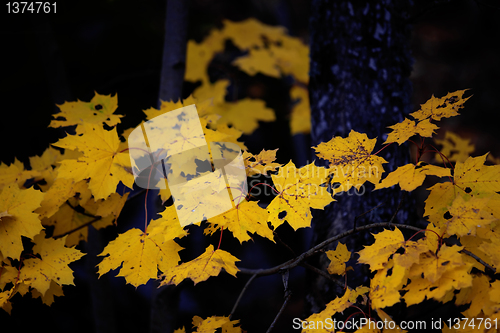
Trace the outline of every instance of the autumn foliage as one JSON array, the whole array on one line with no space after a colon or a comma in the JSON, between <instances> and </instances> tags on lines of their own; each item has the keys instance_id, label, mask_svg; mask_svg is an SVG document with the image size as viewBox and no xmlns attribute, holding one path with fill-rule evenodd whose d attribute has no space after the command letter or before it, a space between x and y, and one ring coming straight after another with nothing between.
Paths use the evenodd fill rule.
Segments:
<instances>
[{"instance_id":1,"label":"autumn foliage","mask_svg":"<svg viewBox=\"0 0 500 333\"><path fill-rule=\"evenodd\" d=\"M374 241L356 254L339 241L335 249L320 253L332 261L327 272L344 286L344 292L328 304L323 311L302 319L303 332L328 332L314 325L353 306L364 309L362 315L378 321L391 317L383 310L399 303L418 304L430 299L465 306L463 316L496 322L500 312L500 281L496 280L496 269L500 264L500 195L500 168L489 155L470 157L473 146L453 133L447 132L444 140L435 140L441 151L428 142L436 133L440 119L457 116L467 99L464 89L439 98L433 97L403 121L390 127L386 142L352 130L347 138L336 137L313 148L318 158L329 162L327 167L317 166L314 162L299 168L291 161L284 165L276 163L276 149L250 153L240 139L242 134L251 134L262 121L275 121L275 113L261 100L247 98L231 102L225 100L229 80L210 81L207 69L214 56L224 50L224 43L228 40L246 54L234 60L233 65L250 75L258 73L273 77L292 76L294 84L290 88L290 98L297 101L290 113L291 133L307 133L310 129L307 87L308 79L308 48L299 39L288 36L283 28L267 26L252 19L238 23L226 21L223 29L213 31L200 43L189 41L185 80L202 83L184 101L163 101L159 109L144 110L147 120L188 105L196 105L205 140L209 142L230 142L242 149L247 176L263 175L269 177L269 184L277 194L268 205L262 204L249 195L239 199L233 208L220 215L198 221L207 237L220 230L229 233L241 243L260 237L275 243L275 230L287 222L294 230L311 227L312 210L335 204L335 194L362 189L365 182L373 183L377 192L396 185L408 192L421 187L427 177L432 175L435 184L428 189L424 215L428 222L426 230L404 224L383 223L360 226L348 233L331 239L273 269L270 273L281 273L293 268L329 245L362 230L385 227L374 234ZM115 127L124 115L114 114L118 107L118 97L96 94L92 101L65 102L49 126L70 128L68 135L56 142L41 155L30 158L31 168L27 169L18 161L0 167L0 306L9 313L12 308L11 298L17 293L41 298L44 304L52 305L55 296L63 296L63 286L73 284L73 274L68 265L85 255L74 247L87 238L89 224L99 230L115 223L134 186L134 170L139 174L142 166L132 163L127 138L132 129L119 133ZM189 278L196 284L225 273L239 278L245 263L224 249L224 243L217 239L193 260L181 263L179 239L190 235L181 225L168 188L157 192L165 208L157 219L145 219L143 229L134 228L120 234L104 248L98 268L99 276L119 268L117 275L136 287L158 278L161 285L177 285ZM413 163L400 166L390 174L383 170L386 162L374 148L383 144L383 149L402 149L400 145L409 141L417 147ZM226 317L193 318L193 332L213 332L220 327L223 332L242 332L245 323L231 317L229 308ZM350 286L348 261L354 255L358 265L367 265L373 276L367 286ZM193 178L199 176L196 168L188 168L176 177ZM414 237L404 238L402 228L415 231ZM423 154L435 159L432 165L421 160ZM180 122L181 130L189 131L189 124ZM487 325L475 331L490 332ZM25 249L26 238L34 245ZM44 228L54 226L49 236Z\"/></svg>"}]
</instances>

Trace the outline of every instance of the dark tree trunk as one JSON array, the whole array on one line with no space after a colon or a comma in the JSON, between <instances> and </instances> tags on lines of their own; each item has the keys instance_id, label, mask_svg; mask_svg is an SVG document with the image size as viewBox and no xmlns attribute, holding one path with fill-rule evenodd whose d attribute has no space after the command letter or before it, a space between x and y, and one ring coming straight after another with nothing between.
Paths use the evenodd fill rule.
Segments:
<instances>
[{"instance_id":1,"label":"dark tree trunk","mask_svg":"<svg viewBox=\"0 0 500 333\"><path fill-rule=\"evenodd\" d=\"M310 96L312 116L312 146L328 141L334 136L347 137L351 129L367 134L369 138L378 138L376 150L380 148L388 131L386 127L402 121L410 109L411 84L409 78L411 67L409 24L406 16L411 6L411 0L379 0L373 1L349 0L314 0L312 6L312 12L310 24L311 44ZM364 194L351 191L336 196L337 202L332 203L324 212L318 211L313 222L314 244L353 228L355 217L383 203L380 207L358 218L357 225L391 220L401 199L399 188L371 192L373 185L365 183ZM321 310L322 306L335 297L335 291L329 290L329 283L322 277L315 276L310 279L310 310L314 312ZM408 152L405 146L392 145L380 153L390 163L383 166L387 170L393 170L398 166L408 163ZM367 234L359 234L355 237L343 240L351 251L359 251L366 242ZM395 219L394 223L408 223L411 204L406 199ZM355 285L367 279L367 272L356 271L348 273L348 285ZM325 255L317 263L325 270L328 264Z\"/></svg>"},{"instance_id":2,"label":"dark tree trunk","mask_svg":"<svg viewBox=\"0 0 500 333\"><path fill-rule=\"evenodd\" d=\"M182 90L184 78L187 40L187 34L189 7L189 0L167 0L164 42L160 80L158 108L160 107L162 101L176 101L182 98ZM169 332L173 332L176 328L176 319L178 311L179 299L179 289L174 286L166 286L158 288L158 281L154 281L155 288L152 294L150 333Z\"/></svg>"}]
</instances>

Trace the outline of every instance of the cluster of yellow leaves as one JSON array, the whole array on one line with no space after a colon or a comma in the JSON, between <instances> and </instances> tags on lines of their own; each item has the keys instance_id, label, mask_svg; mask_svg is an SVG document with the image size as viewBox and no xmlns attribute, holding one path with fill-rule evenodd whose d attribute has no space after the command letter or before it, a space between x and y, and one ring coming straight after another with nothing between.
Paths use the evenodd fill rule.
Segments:
<instances>
[{"instance_id":1,"label":"cluster of yellow leaves","mask_svg":"<svg viewBox=\"0 0 500 333\"><path fill-rule=\"evenodd\" d=\"M192 320L193 329L197 329L192 333L214 333L219 328L221 328L223 333L240 333L244 331L238 326L234 326L239 324L239 320L235 320L231 321L229 317L219 316L214 316L203 319L198 316L194 316ZM187 333L184 327L181 328L176 330L175 329L174 333Z\"/></svg>"},{"instance_id":2,"label":"cluster of yellow leaves","mask_svg":"<svg viewBox=\"0 0 500 333\"><path fill-rule=\"evenodd\" d=\"M234 60L232 64L252 76L259 73L272 77L279 78L283 75L292 75L301 85L295 85L290 91L291 100L300 100L294 107L291 114L291 134L308 133L310 129L310 114L308 92L303 85L308 83L309 57L309 47L297 38L287 35L285 28L268 26L252 18L239 22L224 21L223 29L214 29L200 44L192 40L188 41L185 80L194 82L201 81L201 86L197 88L193 94L198 100L213 99L214 112L222 117L218 124L225 123L232 124L247 135L257 128L256 120L267 121L274 121L274 114L264 107L263 101L247 99L233 103L224 100L225 90L230 82L226 80L221 80L211 83L208 74L208 67L214 56L224 50L225 41L229 40L239 49L249 53Z\"/></svg>"}]
</instances>

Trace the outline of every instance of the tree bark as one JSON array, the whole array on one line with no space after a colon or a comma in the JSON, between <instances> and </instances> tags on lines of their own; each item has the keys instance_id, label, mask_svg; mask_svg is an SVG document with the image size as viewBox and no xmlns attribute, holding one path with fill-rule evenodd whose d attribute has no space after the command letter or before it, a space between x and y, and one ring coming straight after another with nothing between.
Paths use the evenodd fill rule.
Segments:
<instances>
[{"instance_id":1,"label":"tree bark","mask_svg":"<svg viewBox=\"0 0 500 333\"><path fill-rule=\"evenodd\" d=\"M347 137L351 129L367 134L370 139L378 137L376 151L380 148L390 125L400 122L410 110L411 84L409 78L412 63L407 15L412 5L411 0L341 0L313 0L310 24L310 94L312 127L311 138L313 147L330 140L335 136ZM381 206L358 218L357 225L388 221L397 210L402 195L399 188L371 192L373 185L367 183L359 193L352 191L335 196L336 200L323 211L317 211L313 223L313 244L352 228L356 217L381 204ZM325 304L335 298L335 291L330 288L327 280L320 276L310 277L309 311L319 312ZM387 172L409 162L408 151L405 146L392 145L379 154L388 161L384 166ZM394 222L407 223L412 210L410 200L404 200ZM361 234L356 238L345 239L350 252L360 251L362 244L366 244L368 234ZM358 271L348 273L348 285L356 285L366 280L368 272ZM328 263L324 255L315 264L326 270Z\"/></svg>"},{"instance_id":2,"label":"tree bark","mask_svg":"<svg viewBox=\"0 0 500 333\"><path fill-rule=\"evenodd\" d=\"M164 42L160 81L158 108L161 106L161 101L176 101L182 98L182 90L184 78L186 53L188 23L189 1L185 0L167 0ZM155 281L152 295L150 329L150 332L173 332L176 328L176 318L178 310L179 300L179 289L174 286L165 286L158 289L158 281Z\"/></svg>"}]
</instances>

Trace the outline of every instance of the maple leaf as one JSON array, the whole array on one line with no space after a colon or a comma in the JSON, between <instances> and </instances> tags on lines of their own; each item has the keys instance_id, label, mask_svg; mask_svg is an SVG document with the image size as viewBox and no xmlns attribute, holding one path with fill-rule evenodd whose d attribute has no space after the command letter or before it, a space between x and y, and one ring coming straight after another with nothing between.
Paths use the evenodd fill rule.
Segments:
<instances>
[{"instance_id":1,"label":"maple leaf","mask_svg":"<svg viewBox=\"0 0 500 333\"><path fill-rule=\"evenodd\" d=\"M276 160L276 153L278 149L273 150L262 150L258 155L254 155L248 151L243 152L243 157L245 164L247 175L250 176L257 174L267 174L268 171L275 171L277 167L281 167L281 164L272 162Z\"/></svg>"},{"instance_id":2,"label":"maple leaf","mask_svg":"<svg viewBox=\"0 0 500 333\"><path fill-rule=\"evenodd\" d=\"M370 282L370 299L372 308L377 309L383 308L394 305L399 302L401 297L399 291L403 286L406 280L408 269L402 266L395 265L393 259L387 263L386 267L378 270Z\"/></svg>"},{"instance_id":3,"label":"maple leaf","mask_svg":"<svg viewBox=\"0 0 500 333\"><path fill-rule=\"evenodd\" d=\"M346 245L339 242L335 250L326 251L327 257L331 261L328 267L328 272L333 275L333 274L342 275L346 272L346 263L350 258L351 254L348 250Z\"/></svg>"},{"instance_id":4,"label":"maple leaf","mask_svg":"<svg viewBox=\"0 0 500 333\"><path fill-rule=\"evenodd\" d=\"M187 44L186 57L186 67L184 80L189 81L196 81L201 80L204 84L209 83L209 79L207 71L209 63L210 63L216 53L223 51L225 38L226 38L222 32L214 29L210 33L200 44L190 39Z\"/></svg>"},{"instance_id":5,"label":"maple leaf","mask_svg":"<svg viewBox=\"0 0 500 333\"><path fill-rule=\"evenodd\" d=\"M434 215L429 218L429 221L433 222L437 227L443 226L447 234L460 236L469 235L476 236L476 228L489 225L497 219L483 209L488 203L489 200L485 198L478 198L474 197L467 201L462 196L457 196L448 210L451 218L445 219L444 217L438 218L440 216Z\"/></svg>"},{"instance_id":6,"label":"maple leaf","mask_svg":"<svg viewBox=\"0 0 500 333\"><path fill-rule=\"evenodd\" d=\"M471 139L464 139L454 133L447 131L445 134L445 138L442 140L437 139L435 140L437 144L442 145L441 153L448 158L449 161L454 162L464 162L470 155L475 150L475 146L470 143ZM441 158L439 154L435 155L436 160L441 161Z\"/></svg>"},{"instance_id":7,"label":"maple leaf","mask_svg":"<svg viewBox=\"0 0 500 333\"><path fill-rule=\"evenodd\" d=\"M54 301L54 297L57 296L64 296L62 286L51 280L49 289L45 292L45 294L40 293L37 289L33 289L31 292L33 298L41 298L42 302L47 305L50 306Z\"/></svg>"},{"instance_id":8,"label":"maple leaf","mask_svg":"<svg viewBox=\"0 0 500 333\"><path fill-rule=\"evenodd\" d=\"M130 167L130 160L128 152L119 152L119 140L115 127L110 131L106 131L102 127L86 123L82 124L85 134L79 135L67 136L53 145L63 148L77 149L83 153L83 157L81 157L76 160L63 160L58 173L58 177L65 178L73 178L76 182L90 177L89 187L96 199L101 199L105 198L116 191L116 186L120 181L130 188L133 188L133 175L127 171L127 167Z\"/></svg>"},{"instance_id":9,"label":"maple leaf","mask_svg":"<svg viewBox=\"0 0 500 333\"><path fill-rule=\"evenodd\" d=\"M216 332L216 329L221 328L223 333L226 332L242 332L241 328L233 326L239 323L239 320L231 321L229 317L219 316L214 316L203 319L198 316L194 316L192 321L193 323L193 327L198 329L194 332L201 333L212 333Z\"/></svg>"},{"instance_id":10,"label":"maple leaf","mask_svg":"<svg viewBox=\"0 0 500 333\"><path fill-rule=\"evenodd\" d=\"M290 124L291 134L293 135L301 133L307 134L310 133L311 128L310 109L309 93L307 89L301 86L295 85L290 89L290 95L291 99L296 101L292 109L290 117Z\"/></svg>"},{"instance_id":11,"label":"maple leaf","mask_svg":"<svg viewBox=\"0 0 500 333\"><path fill-rule=\"evenodd\" d=\"M266 102L256 99L245 98L233 103L225 103L215 106L212 112L221 116L217 123L222 124L232 125L243 132L245 134L251 134L258 126L258 121L274 121L276 118L273 110L264 106Z\"/></svg>"},{"instance_id":12,"label":"maple leaf","mask_svg":"<svg viewBox=\"0 0 500 333\"><path fill-rule=\"evenodd\" d=\"M405 142L414 135L418 134L424 137L432 137L435 130L439 129L439 127L431 123L429 118L421 121L417 123L415 121L404 118L406 119L402 122L388 127L394 130L388 135L385 144L389 143L396 142L400 145Z\"/></svg>"},{"instance_id":13,"label":"maple leaf","mask_svg":"<svg viewBox=\"0 0 500 333\"><path fill-rule=\"evenodd\" d=\"M325 323L326 318L331 318L334 314L343 312L346 309L352 304L349 300L351 293L351 289L347 289L342 297L338 297L333 300L327 304L325 309L319 313L315 313L308 317L306 320L302 321L302 333L327 333L332 331L327 329L322 324L320 328L318 322Z\"/></svg>"},{"instance_id":14,"label":"maple leaf","mask_svg":"<svg viewBox=\"0 0 500 333\"><path fill-rule=\"evenodd\" d=\"M181 238L189 234L183 228L180 224L177 215L175 206L167 206L164 211L159 213L161 217L155 220L156 222L150 227L152 234L160 234L164 235L164 241L174 240L176 238Z\"/></svg>"},{"instance_id":15,"label":"maple leaf","mask_svg":"<svg viewBox=\"0 0 500 333\"><path fill-rule=\"evenodd\" d=\"M7 164L0 163L0 190L5 186L13 183L17 183L19 187L23 186L27 179L37 176L40 174L38 170L25 170L24 165L20 161L15 158L13 163L8 166Z\"/></svg>"},{"instance_id":16,"label":"maple leaf","mask_svg":"<svg viewBox=\"0 0 500 333\"><path fill-rule=\"evenodd\" d=\"M34 243L33 252L39 254L41 258L34 258L23 260L23 266L20 272L20 279L27 284L39 291L43 296L49 289L52 281L60 285L74 285L73 280L73 271L69 268L68 264L81 258L84 254L78 250L73 248L64 247L65 239L63 238L59 239L45 238L45 232L43 231L33 238Z\"/></svg>"},{"instance_id":17,"label":"maple leaf","mask_svg":"<svg viewBox=\"0 0 500 333\"><path fill-rule=\"evenodd\" d=\"M288 75L293 75L296 80L307 84L309 80L309 47L298 38L290 36L284 35L280 39L279 44L273 44L269 45L269 49L273 54L276 60L277 65L283 74Z\"/></svg>"},{"instance_id":18,"label":"maple leaf","mask_svg":"<svg viewBox=\"0 0 500 333\"><path fill-rule=\"evenodd\" d=\"M445 97L437 98L433 96L425 103L421 105L421 110L409 114L418 120L422 120L428 118L438 121L442 118L446 118L454 116L459 115L457 111L463 108L463 104L471 97L463 98L463 95L467 89L463 90L459 90L452 93L448 93Z\"/></svg>"},{"instance_id":19,"label":"maple leaf","mask_svg":"<svg viewBox=\"0 0 500 333\"><path fill-rule=\"evenodd\" d=\"M320 186L326 182L326 177L328 173L325 168L316 166L312 163L297 170L294 164L291 160L288 164L280 168L278 175L272 175L272 179L275 187L279 193L266 208L269 213L268 221L271 222L275 229L286 220L296 230L299 228L310 226L312 217L310 208L322 209L334 200L326 187Z\"/></svg>"},{"instance_id":20,"label":"maple leaf","mask_svg":"<svg viewBox=\"0 0 500 333\"><path fill-rule=\"evenodd\" d=\"M347 138L335 137L327 142L320 143L317 147L313 147L316 151L316 155L323 159L330 161L329 167L332 174L332 184L336 183L340 183L339 187L333 189L334 194L344 191L345 192L354 186L358 189L367 181L376 184L379 182L383 172L382 164L387 162L381 157L371 154L376 143L376 139L368 139L367 135L351 130Z\"/></svg>"},{"instance_id":21,"label":"maple leaf","mask_svg":"<svg viewBox=\"0 0 500 333\"><path fill-rule=\"evenodd\" d=\"M102 126L103 123L111 127L112 127L119 123L122 116L113 114L118 107L116 93L114 96L108 95L100 95L96 93L90 102L76 101L78 102L66 102L63 104L58 106L61 112L54 115L55 118L64 117L66 120L52 120L48 127L55 127L53 128L68 126L77 125L75 130L77 134L83 133L90 128L84 127L83 124L92 124Z\"/></svg>"},{"instance_id":22,"label":"maple leaf","mask_svg":"<svg viewBox=\"0 0 500 333\"><path fill-rule=\"evenodd\" d=\"M146 233L136 228L130 229L124 233L119 235L115 240L110 242L99 256L105 256L99 265L99 277L111 270L121 267L118 276L124 277L128 283L136 287L140 285L145 284L151 279L156 279L158 276L158 270L165 272L176 265L180 260L178 253L182 248L173 240L165 240L165 235L160 232L164 229L158 227L162 223L161 219L151 221L147 228Z\"/></svg>"},{"instance_id":23,"label":"maple leaf","mask_svg":"<svg viewBox=\"0 0 500 333\"><path fill-rule=\"evenodd\" d=\"M484 165L487 154L477 157L470 157L464 162L457 162L454 171L454 183L449 182L437 184L428 189L431 191L425 203L425 209L424 216L436 215L435 219L439 219L448 210L448 206L451 206L457 196L462 196L467 202L471 197L488 198L489 202L483 209L487 212L493 213L496 218L500 218L500 197L497 192L500 192L500 165L490 166Z\"/></svg>"},{"instance_id":24,"label":"maple leaf","mask_svg":"<svg viewBox=\"0 0 500 333\"><path fill-rule=\"evenodd\" d=\"M427 175L432 175L440 177L444 177L446 176L451 177L450 169L432 165L428 165L424 162L421 161L416 165L410 163L398 168L389 174L388 176L375 186L375 190L390 187L398 183L402 190L409 191L415 190L418 186L422 185Z\"/></svg>"},{"instance_id":25,"label":"maple leaf","mask_svg":"<svg viewBox=\"0 0 500 333\"><path fill-rule=\"evenodd\" d=\"M279 78L281 77L281 73L276 63L275 57L272 52L267 49L250 49L248 55L239 57L231 63L236 66L246 73L252 76L258 73L261 73L271 77Z\"/></svg>"},{"instance_id":26,"label":"maple leaf","mask_svg":"<svg viewBox=\"0 0 500 333\"><path fill-rule=\"evenodd\" d=\"M200 282L207 280L211 276L217 276L223 268L228 273L235 276L238 271L235 262L240 260L225 251L218 249L214 251L213 245L209 245L204 253L192 260L181 264L167 271L162 275L163 279L160 286L173 284L177 285L185 279L189 278L193 281L195 285Z\"/></svg>"},{"instance_id":27,"label":"maple leaf","mask_svg":"<svg viewBox=\"0 0 500 333\"><path fill-rule=\"evenodd\" d=\"M460 252L463 248L462 246L452 246L442 245L437 255L429 251L421 254L419 262L411 267L408 276L411 282L403 289L408 292L403 297L407 305L411 305L421 303L425 298L429 299L433 298L440 301L445 297L448 291L455 289L459 289L468 287L472 285L472 276L469 274L472 264L464 261L463 256Z\"/></svg>"},{"instance_id":28,"label":"maple leaf","mask_svg":"<svg viewBox=\"0 0 500 333\"><path fill-rule=\"evenodd\" d=\"M396 227L394 231L389 230L385 230L377 234L373 234L375 238L374 244L370 246L365 246L362 250L358 252L359 256L358 262L368 264L370 265L370 270L375 271L384 268L384 264L388 261L389 257L395 253L398 249L404 245L405 241L404 237L400 230Z\"/></svg>"},{"instance_id":29,"label":"maple leaf","mask_svg":"<svg viewBox=\"0 0 500 333\"><path fill-rule=\"evenodd\" d=\"M240 50L245 50L256 47L264 48L265 44L265 40L273 41L277 41L283 37L286 33L286 29L282 27L275 27L264 24L253 18L250 18L239 22L232 22L228 20L224 20L224 24L223 33L225 37L230 39Z\"/></svg>"},{"instance_id":30,"label":"maple leaf","mask_svg":"<svg viewBox=\"0 0 500 333\"><path fill-rule=\"evenodd\" d=\"M15 183L4 187L0 194L0 211L3 215L0 219L0 251L3 256L18 259L23 249L21 235L31 239L38 234L43 228L38 216L34 211L39 207L42 200L43 200L44 194L32 188L21 190Z\"/></svg>"},{"instance_id":31,"label":"maple leaf","mask_svg":"<svg viewBox=\"0 0 500 333\"><path fill-rule=\"evenodd\" d=\"M257 202L245 200L233 208L215 217L208 219L208 222L215 225L224 227L230 231L233 235L236 238L242 243L251 239L249 235L251 233L255 233L261 236L269 239L274 242L273 237L273 233L267 225L267 219L268 215L267 211L259 206ZM219 228L214 228L208 232L212 234Z\"/></svg>"}]
</instances>

